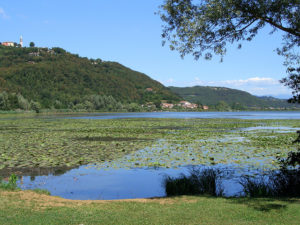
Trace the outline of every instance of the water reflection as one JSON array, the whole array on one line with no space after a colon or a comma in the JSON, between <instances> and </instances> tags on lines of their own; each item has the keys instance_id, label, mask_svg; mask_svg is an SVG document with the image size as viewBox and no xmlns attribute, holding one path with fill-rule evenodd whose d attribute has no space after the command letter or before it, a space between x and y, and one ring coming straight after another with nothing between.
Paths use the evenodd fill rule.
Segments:
<instances>
[{"instance_id":1,"label":"water reflection","mask_svg":"<svg viewBox=\"0 0 300 225\"><path fill-rule=\"evenodd\" d=\"M45 176L36 176L33 181L30 176L24 176L22 182L18 182L19 187L23 189L36 189L34 188L46 189L51 192L52 195L70 199L88 200L113 199L142 198L153 197L160 197L165 196L164 188L162 186L163 177L167 174L173 176L179 175L180 173L189 171L185 168L181 170L169 169L161 169L155 168L147 169L120 169L100 170L94 167L81 166L81 167L72 170L60 176L51 175Z\"/></svg>"},{"instance_id":2,"label":"water reflection","mask_svg":"<svg viewBox=\"0 0 300 225\"><path fill-rule=\"evenodd\" d=\"M76 167L50 167L42 168L44 167L28 168L16 168L4 169L0 170L0 177L5 177L3 178L10 176L10 174L16 174L16 175L21 177L24 176L29 176L33 178L30 179L34 180L35 178L33 177L37 176L44 176L51 175L58 176L64 174L69 171L75 168L78 168L78 166Z\"/></svg>"},{"instance_id":3,"label":"water reflection","mask_svg":"<svg viewBox=\"0 0 300 225\"><path fill-rule=\"evenodd\" d=\"M183 174L189 174L190 169L195 167L188 166L175 169L157 168L111 169L107 170L89 166L81 166L81 167L67 171L67 172L58 176L54 173L46 176L19 176L18 186L23 189L46 189L54 196L59 196L67 199L86 200L104 200L138 198L163 197L166 195L163 185L166 176L177 177ZM221 170L223 175L221 182L222 187L226 196L240 196L242 193L242 187L239 183L239 179L242 175L249 174L254 175L262 172L257 170L248 168L247 169L234 166L217 165L213 167Z\"/></svg>"}]
</instances>

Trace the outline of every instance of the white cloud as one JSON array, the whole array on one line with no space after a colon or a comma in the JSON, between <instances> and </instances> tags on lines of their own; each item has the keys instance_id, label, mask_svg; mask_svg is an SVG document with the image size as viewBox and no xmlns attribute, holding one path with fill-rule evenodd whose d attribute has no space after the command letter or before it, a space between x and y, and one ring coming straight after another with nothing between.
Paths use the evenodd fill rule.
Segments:
<instances>
[{"instance_id":1,"label":"white cloud","mask_svg":"<svg viewBox=\"0 0 300 225\"><path fill-rule=\"evenodd\" d=\"M245 91L250 93L254 95L261 96L267 95L268 96L284 96L287 98L291 96L291 90L282 85L278 80L272 78L266 77L251 77L246 79L232 80L209 81L202 81L199 77L195 77L193 81L179 82L173 79L171 83L170 80L161 83L165 84L167 86L176 86L183 87L200 85L201 86L211 86L226 87Z\"/></svg>"},{"instance_id":2,"label":"white cloud","mask_svg":"<svg viewBox=\"0 0 300 225\"><path fill-rule=\"evenodd\" d=\"M170 79L166 80L166 83L170 84L169 85L175 82L176 81L172 78L168 78Z\"/></svg>"},{"instance_id":3,"label":"white cloud","mask_svg":"<svg viewBox=\"0 0 300 225\"><path fill-rule=\"evenodd\" d=\"M252 77L254 78L249 78L244 80L240 79L241 80L227 80L215 82L211 82L214 83L226 85L238 86L243 85L274 85L279 83L278 81L272 78L260 77Z\"/></svg>"},{"instance_id":4,"label":"white cloud","mask_svg":"<svg viewBox=\"0 0 300 225\"><path fill-rule=\"evenodd\" d=\"M0 7L0 17L4 18L5 19L9 18L8 17L3 8Z\"/></svg>"}]
</instances>

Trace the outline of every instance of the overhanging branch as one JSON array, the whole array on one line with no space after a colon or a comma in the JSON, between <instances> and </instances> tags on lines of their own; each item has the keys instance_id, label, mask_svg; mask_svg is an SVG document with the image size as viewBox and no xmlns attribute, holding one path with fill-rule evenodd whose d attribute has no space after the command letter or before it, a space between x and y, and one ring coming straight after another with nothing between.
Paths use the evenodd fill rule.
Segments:
<instances>
[{"instance_id":1,"label":"overhanging branch","mask_svg":"<svg viewBox=\"0 0 300 225\"><path fill-rule=\"evenodd\" d=\"M259 19L270 24L271 25L277 28L290 34L294 35L298 37L300 37L300 31L294 30L296 29L287 28L274 22L272 19L265 17L256 17Z\"/></svg>"}]
</instances>

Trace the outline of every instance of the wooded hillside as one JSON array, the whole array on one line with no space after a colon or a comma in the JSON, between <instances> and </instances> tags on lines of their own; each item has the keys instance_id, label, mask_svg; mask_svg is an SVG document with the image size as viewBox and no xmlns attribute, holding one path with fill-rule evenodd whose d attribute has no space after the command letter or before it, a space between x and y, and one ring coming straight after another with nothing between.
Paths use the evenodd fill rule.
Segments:
<instances>
[{"instance_id":1,"label":"wooded hillside","mask_svg":"<svg viewBox=\"0 0 300 225\"><path fill-rule=\"evenodd\" d=\"M158 82L152 79L146 75L132 70L115 62L106 62L99 59L93 59L83 58L59 48L20 48L0 46L0 93L10 93L20 94L29 101L34 101L40 103L43 108L49 108L57 105L61 108L69 108L78 104L83 104L87 101L90 101L91 96L111 96L116 102L127 103L125 104L134 102L140 104L148 102L160 102L160 100L177 101L181 98Z\"/></svg>"}]
</instances>

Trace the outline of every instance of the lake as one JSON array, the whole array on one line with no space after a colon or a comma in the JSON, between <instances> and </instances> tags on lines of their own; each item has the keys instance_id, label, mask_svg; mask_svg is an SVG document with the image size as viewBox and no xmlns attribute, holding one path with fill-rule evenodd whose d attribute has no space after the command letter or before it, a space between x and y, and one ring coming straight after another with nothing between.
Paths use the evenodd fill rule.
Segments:
<instances>
[{"instance_id":1,"label":"lake","mask_svg":"<svg viewBox=\"0 0 300 225\"><path fill-rule=\"evenodd\" d=\"M287 112L162 112L140 113L91 113L76 115L70 115L39 117L46 125L36 127L41 132L52 132L49 128L49 123L59 124L61 119L76 121L82 120L82 124L78 122L83 128L84 135L88 134L95 129L105 129L109 133L111 128L108 121L103 128L96 127L89 131L92 120L118 120L117 126L122 126L124 120L118 119L126 119L138 123L143 122L142 118L167 119L179 119L186 127L177 126L153 126L149 123L148 132L157 132L172 137L173 133L177 135L170 139L161 138L155 141L149 146L115 159L103 162L97 165L90 164L64 170L52 168L48 171L38 170L19 173L18 186L23 189L33 189L37 188L49 190L52 195L69 199L92 200L103 199L107 200L114 199L161 197L165 196L163 181L166 176L178 177L181 173L188 174L191 166L216 164L215 167L234 172L234 176L222 180L226 196L239 196L242 190L237 179L243 174L256 173L263 170L264 165L272 165L278 151L274 147L268 146L261 149L249 146L251 142L258 145L262 140L273 144L272 138L279 143L275 147L281 144L281 135L284 135L282 141L294 139L289 135L299 129L300 112L289 111ZM207 138L194 137L197 127L193 119L207 119L202 122L203 129L209 129L200 133ZM83 137L86 139L66 139L72 142L74 140L89 140L97 148L97 143L106 142L110 139ZM62 137L68 132L72 133L72 129L62 127L60 132ZM236 121L242 119L247 120L251 122L240 121L237 125L232 126L227 124ZM36 133L33 128L24 130L20 133L21 137L32 130ZM283 120L283 124L275 122L269 125L268 120ZM115 127L110 136L112 137L121 131ZM239 145L244 145L250 149L241 151ZM261 120L253 127L251 120ZM221 119L209 125L210 119ZM163 125L163 120L153 120L158 124ZM135 146L134 138L127 143ZM113 139L111 143L117 146L118 141ZM267 147L271 152L267 154L263 153ZM296 122L284 122L284 120L291 120ZM230 153L234 148L235 156ZM12 126L5 129L17 129ZM220 132L216 137L213 132ZM203 162L201 157L207 158ZM200 150L202 155L197 155ZM189 145L189 140L184 138L191 138ZM168 123L174 124L170 120ZM214 155L210 155L211 150ZM184 139L179 141L180 137ZM144 138L140 140L148 140Z\"/></svg>"}]
</instances>

